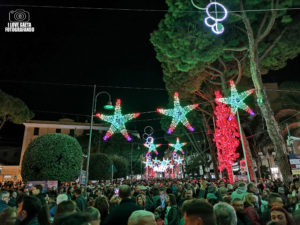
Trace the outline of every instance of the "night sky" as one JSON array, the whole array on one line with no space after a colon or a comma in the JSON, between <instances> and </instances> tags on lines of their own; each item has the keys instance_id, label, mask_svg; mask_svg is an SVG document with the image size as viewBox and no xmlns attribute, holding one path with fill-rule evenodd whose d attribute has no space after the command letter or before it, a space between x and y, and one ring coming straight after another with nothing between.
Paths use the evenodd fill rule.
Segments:
<instances>
[{"instance_id":1,"label":"night sky","mask_svg":"<svg viewBox=\"0 0 300 225\"><path fill-rule=\"evenodd\" d=\"M68 117L80 121L90 120L88 116L91 112L92 90L91 85L95 84L99 86L97 91L107 90L111 95L114 103L117 98L122 98L123 113L155 111L156 107L165 107L168 102L168 97L162 77L160 64L155 57L155 52L149 40L151 32L157 29L158 24L166 12L114 10L57 8L47 7L43 8L33 7L6 7L0 6L0 88L9 94L22 99L36 115L34 119L53 120ZM72 6L134 9L168 9L163 0L114 0L98 1L43 1L9 1L9 4ZM21 8L30 13L30 21L35 28L35 33L5 33L3 28L7 25L9 11ZM160 115L153 113L141 115L135 122L129 123L129 128L139 130L141 134L144 127L149 124L153 126L156 132L156 136L163 136L159 122ZM20 145L23 137L23 125L18 126L7 123L0 134L2 143L13 145ZM300 57L290 62L284 70L284 79L295 79L295 74ZM282 71L276 71L265 77L265 81L283 81ZM103 96L96 104L100 106L106 103L107 99ZM132 88L116 88L118 87L134 87ZM152 121L144 121L147 119L155 119ZM3 0L1 4L7 4Z\"/></svg>"}]
</instances>

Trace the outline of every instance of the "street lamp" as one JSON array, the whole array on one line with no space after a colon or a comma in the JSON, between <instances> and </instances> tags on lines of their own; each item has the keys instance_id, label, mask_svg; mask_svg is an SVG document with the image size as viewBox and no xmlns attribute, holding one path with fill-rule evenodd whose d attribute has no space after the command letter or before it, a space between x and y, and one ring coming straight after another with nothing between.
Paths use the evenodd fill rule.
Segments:
<instances>
[{"instance_id":1,"label":"street lamp","mask_svg":"<svg viewBox=\"0 0 300 225\"><path fill-rule=\"evenodd\" d=\"M87 163L86 176L85 185L85 189L87 189L87 185L89 177L89 167L90 157L92 138L93 120L94 115L96 111L96 107L97 99L100 94L105 94L107 95L109 99L107 104L104 107L105 109L112 110L114 109L114 105L113 107L111 100L111 96L108 92L104 91L100 91L100 92L96 94L96 85L94 85L93 95L92 106L91 118L90 127L89 139L88 150Z\"/></svg>"}]
</instances>

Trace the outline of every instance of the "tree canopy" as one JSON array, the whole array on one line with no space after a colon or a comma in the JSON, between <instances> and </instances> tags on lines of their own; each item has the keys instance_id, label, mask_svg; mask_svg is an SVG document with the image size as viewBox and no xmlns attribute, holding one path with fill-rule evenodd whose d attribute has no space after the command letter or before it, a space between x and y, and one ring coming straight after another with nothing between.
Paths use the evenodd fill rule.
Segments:
<instances>
[{"instance_id":1,"label":"tree canopy","mask_svg":"<svg viewBox=\"0 0 300 225\"><path fill-rule=\"evenodd\" d=\"M43 135L37 138L31 142L25 152L23 157L21 173L23 180L28 181L37 181L56 180L64 182L67 181L74 181L79 175L81 167L82 161L82 152L81 147L76 139L68 135L64 134L58 134L49 134Z\"/></svg>"},{"instance_id":2,"label":"tree canopy","mask_svg":"<svg viewBox=\"0 0 300 225\"><path fill-rule=\"evenodd\" d=\"M129 163L127 159L123 157L116 155L110 155L109 157L112 161L116 169L116 173L115 171L114 176L116 178L126 178L126 176L130 175L129 167Z\"/></svg>"},{"instance_id":3,"label":"tree canopy","mask_svg":"<svg viewBox=\"0 0 300 225\"><path fill-rule=\"evenodd\" d=\"M89 179L92 180L106 180L111 178L111 166L113 165L113 161L106 155L104 154L99 153L101 154L91 154L90 160L89 173Z\"/></svg>"},{"instance_id":4,"label":"tree canopy","mask_svg":"<svg viewBox=\"0 0 300 225\"><path fill-rule=\"evenodd\" d=\"M12 96L0 90L0 129L3 127L6 121L10 121L17 124L21 124L30 119L34 117L34 113L30 111L26 104L20 99Z\"/></svg>"}]
</instances>

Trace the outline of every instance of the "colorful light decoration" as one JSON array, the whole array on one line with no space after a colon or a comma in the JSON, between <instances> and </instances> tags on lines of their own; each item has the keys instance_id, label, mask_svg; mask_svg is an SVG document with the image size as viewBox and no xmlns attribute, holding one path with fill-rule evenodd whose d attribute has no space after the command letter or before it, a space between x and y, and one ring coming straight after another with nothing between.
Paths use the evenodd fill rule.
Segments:
<instances>
[{"instance_id":1,"label":"colorful light decoration","mask_svg":"<svg viewBox=\"0 0 300 225\"><path fill-rule=\"evenodd\" d=\"M177 165L184 165L184 158L182 158L179 156L176 160Z\"/></svg>"},{"instance_id":2,"label":"colorful light decoration","mask_svg":"<svg viewBox=\"0 0 300 225\"><path fill-rule=\"evenodd\" d=\"M216 143L219 166L218 167L221 173L223 173L224 169L227 171L228 178L231 183L234 181L233 178L232 166L234 162L239 156L236 150L240 143L239 138L240 137L238 124L235 116L233 116L230 107L218 100L222 98L222 96L219 91L214 92L216 97L215 101L217 105L213 113L216 115L216 126L214 136L214 140ZM232 116L232 120L228 120L229 116Z\"/></svg>"},{"instance_id":3,"label":"colorful light decoration","mask_svg":"<svg viewBox=\"0 0 300 225\"><path fill-rule=\"evenodd\" d=\"M228 16L228 12L224 5L221 4L217 2L211 2L204 8L202 8L198 6L191 0L192 5L198 9L207 11L206 12L207 16L204 21L206 25L206 26L210 27L213 32L218 35L218 34L222 34L224 31L225 30L223 25L220 22L224 21L227 17ZM211 8L215 8L214 9L212 13L211 12ZM223 16L219 17L220 13ZM215 14L213 15L211 14L213 13Z\"/></svg>"},{"instance_id":4,"label":"colorful light decoration","mask_svg":"<svg viewBox=\"0 0 300 225\"><path fill-rule=\"evenodd\" d=\"M119 99L117 99L115 107L115 110L114 115L106 115L98 113L95 115L98 117L102 120L107 121L105 122L111 123L111 125L109 129L106 133L103 139L106 141L107 140L115 133L120 133L129 141L133 140L132 139L129 135L127 130L125 126L125 123L132 119L136 118L140 115L139 113L135 113L123 115L121 111L121 100Z\"/></svg>"},{"instance_id":5,"label":"colorful light decoration","mask_svg":"<svg viewBox=\"0 0 300 225\"><path fill-rule=\"evenodd\" d=\"M169 147L170 146L174 148L173 155L177 153L179 150L183 155L184 153L184 152L182 148L184 146L187 144L186 142L180 143L179 137L176 138L176 142L175 144L169 143Z\"/></svg>"},{"instance_id":6,"label":"colorful light decoration","mask_svg":"<svg viewBox=\"0 0 300 225\"><path fill-rule=\"evenodd\" d=\"M144 145L147 149L148 147L148 153L147 151L146 157L152 153L153 152L157 155L158 155L158 151L156 149L162 145L160 144L154 144L154 139L153 137L149 137L146 139L146 143L144 143Z\"/></svg>"},{"instance_id":7,"label":"colorful light decoration","mask_svg":"<svg viewBox=\"0 0 300 225\"><path fill-rule=\"evenodd\" d=\"M230 82L231 92L230 96L229 96L225 98L221 97L215 99L217 100L215 101L227 104L231 106L231 114L234 115L236 114L238 109L242 109L246 111L251 115L254 115L254 113L250 107L244 103L244 101L248 96L254 92L254 90L253 89L245 91L241 93L238 93L235 85L233 81L231 80ZM230 120L232 117L233 116L230 116Z\"/></svg>"},{"instance_id":8,"label":"colorful light decoration","mask_svg":"<svg viewBox=\"0 0 300 225\"><path fill-rule=\"evenodd\" d=\"M169 128L167 133L170 134L172 133L180 122L188 129L191 131L194 131L194 129L189 122L186 117L186 114L191 111L197 107L198 107L198 104L189 105L184 107L183 107L180 105L179 96L178 92L175 92L174 95L174 108L172 109L165 109L157 108L157 112L165 115L168 116L172 117L172 121Z\"/></svg>"}]
</instances>

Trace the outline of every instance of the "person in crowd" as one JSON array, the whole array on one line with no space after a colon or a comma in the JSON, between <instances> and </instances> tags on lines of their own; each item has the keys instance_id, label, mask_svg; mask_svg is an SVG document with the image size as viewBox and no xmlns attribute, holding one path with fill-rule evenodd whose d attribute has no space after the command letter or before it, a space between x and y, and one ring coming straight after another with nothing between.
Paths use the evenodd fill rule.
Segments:
<instances>
[{"instance_id":1,"label":"person in crowd","mask_svg":"<svg viewBox=\"0 0 300 225\"><path fill-rule=\"evenodd\" d=\"M231 204L235 210L237 218L237 225L251 225L250 219L249 218L244 211L244 204L243 200L239 199L240 198L236 198L232 200Z\"/></svg>"},{"instance_id":2,"label":"person in crowd","mask_svg":"<svg viewBox=\"0 0 300 225\"><path fill-rule=\"evenodd\" d=\"M237 198L244 199L244 194L245 196L247 188L246 184L241 182L238 186L237 190L233 192L231 196L233 200L234 199Z\"/></svg>"},{"instance_id":3,"label":"person in crowd","mask_svg":"<svg viewBox=\"0 0 300 225\"><path fill-rule=\"evenodd\" d=\"M245 214L249 217L251 224L252 225L260 225L260 220L259 216L254 207L257 201L257 197L254 194L250 193L246 193L244 197L244 210Z\"/></svg>"},{"instance_id":4,"label":"person in crowd","mask_svg":"<svg viewBox=\"0 0 300 225\"><path fill-rule=\"evenodd\" d=\"M46 203L44 195L42 194L43 188L43 186L39 184L34 186L33 186L31 190L32 191L32 195L36 196L41 202L42 205L46 205Z\"/></svg>"},{"instance_id":5,"label":"person in crowd","mask_svg":"<svg viewBox=\"0 0 300 225\"><path fill-rule=\"evenodd\" d=\"M285 209L281 207L275 206L271 208L271 220L272 222L276 222L281 225L296 225L293 219Z\"/></svg>"},{"instance_id":6,"label":"person in crowd","mask_svg":"<svg viewBox=\"0 0 300 225\"><path fill-rule=\"evenodd\" d=\"M10 196L9 192L5 191L1 191L0 194L0 213L5 209L9 207L8 203L9 201L9 196Z\"/></svg>"},{"instance_id":7,"label":"person in crowd","mask_svg":"<svg viewBox=\"0 0 300 225\"><path fill-rule=\"evenodd\" d=\"M247 186L247 192L250 193L254 194L257 198L258 200L255 206L255 207L260 213L260 208L262 203L261 202L261 197L259 193L259 191L255 184L253 183L249 183Z\"/></svg>"},{"instance_id":8,"label":"person in crowd","mask_svg":"<svg viewBox=\"0 0 300 225\"><path fill-rule=\"evenodd\" d=\"M71 187L68 187L67 192L68 200L72 200L73 194L74 189L73 186L69 186Z\"/></svg>"},{"instance_id":9,"label":"person in crowd","mask_svg":"<svg viewBox=\"0 0 300 225\"><path fill-rule=\"evenodd\" d=\"M56 205L51 208L50 209L49 213L51 217L54 217L55 216L55 212L57 207L57 204L58 206L61 202L66 201L68 200L68 196L65 194L59 194L56 199Z\"/></svg>"},{"instance_id":10,"label":"person in crowd","mask_svg":"<svg viewBox=\"0 0 300 225\"><path fill-rule=\"evenodd\" d=\"M282 199L284 207L286 207L288 202L286 201L288 201L287 196L285 192L285 188L282 186L280 187L278 187L278 193Z\"/></svg>"},{"instance_id":11,"label":"person in crowd","mask_svg":"<svg viewBox=\"0 0 300 225\"><path fill-rule=\"evenodd\" d=\"M190 188L185 189L183 192L183 199L182 197L179 203L179 206L183 206L182 205L184 201L193 199L193 189L189 187Z\"/></svg>"},{"instance_id":12,"label":"person in crowd","mask_svg":"<svg viewBox=\"0 0 300 225\"><path fill-rule=\"evenodd\" d=\"M0 213L0 224L7 225L15 225L17 217L16 218L17 214L17 211L15 207L9 207L5 209Z\"/></svg>"},{"instance_id":13,"label":"person in crowd","mask_svg":"<svg viewBox=\"0 0 300 225\"><path fill-rule=\"evenodd\" d=\"M77 213L66 214L61 216L55 221L53 225L91 225L90 220L90 215L86 213L81 212L77 212Z\"/></svg>"},{"instance_id":14,"label":"person in crowd","mask_svg":"<svg viewBox=\"0 0 300 225\"><path fill-rule=\"evenodd\" d=\"M140 194L136 196L136 204L143 209L147 208L146 207L146 196L144 194Z\"/></svg>"},{"instance_id":15,"label":"person in crowd","mask_svg":"<svg viewBox=\"0 0 300 225\"><path fill-rule=\"evenodd\" d=\"M75 202L71 200L67 200L69 201L64 201L57 205L57 206L54 219L54 224L56 220L63 215L75 213L77 208Z\"/></svg>"},{"instance_id":16,"label":"person in crowd","mask_svg":"<svg viewBox=\"0 0 300 225\"><path fill-rule=\"evenodd\" d=\"M215 219L213 211L213 207L203 199L191 199L193 200L188 200L184 202L182 206L182 210L184 217L184 225L215 225Z\"/></svg>"},{"instance_id":17,"label":"person in crowd","mask_svg":"<svg viewBox=\"0 0 300 225\"><path fill-rule=\"evenodd\" d=\"M12 207L16 207L17 205L16 204L17 192L15 191L13 191L10 199L8 203L9 206Z\"/></svg>"},{"instance_id":18,"label":"person in crowd","mask_svg":"<svg viewBox=\"0 0 300 225\"><path fill-rule=\"evenodd\" d=\"M174 194L168 194L166 197L166 204L167 206L165 210L164 221L164 225L177 225L179 222L178 207L176 202L176 198Z\"/></svg>"},{"instance_id":19,"label":"person in crowd","mask_svg":"<svg viewBox=\"0 0 300 225\"><path fill-rule=\"evenodd\" d=\"M75 199L76 203L77 206L80 211L81 211L85 210L87 206L87 202L86 200L82 195L81 189L75 189L74 194Z\"/></svg>"},{"instance_id":20,"label":"person in crowd","mask_svg":"<svg viewBox=\"0 0 300 225\"><path fill-rule=\"evenodd\" d=\"M271 208L275 206L282 207L283 207L283 203L282 199L279 194L275 193L270 193L269 197L268 198L268 203L267 207L265 207L262 213L261 219L262 224L266 224L267 222L271 220Z\"/></svg>"},{"instance_id":21,"label":"person in crowd","mask_svg":"<svg viewBox=\"0 0 300 225\"><path fill-rule=\"evenodd\" d=\"M90 206L86 208L84 212L88 214L89 216L89 223L92 225L100 225L101 221L101 215L98 209L94 207Z\"/></svg>"},{"instance_id":22,"label":"person in crowd","mask_svg":"<svg viewBox=\"0 0 300 225\"><path fill-rule=\"evenodd\" d=\"M236 213L233 207L227 203L221 202L216 204L213 207L214 213L216 220L216 225L237 225L237 218Z\"/></svg>"},{"instance_id":23,"label":"person in crowd","mask_svg":"<svg viewBox=\"0 0 300 225\"><path fill-rule=\"evenodd\" d=\"M151 212L143 210L137 210L133 212L132 213L128 219L128 225L156 225L154 214Z\"/></svg>"},{"instance_id":24,"label":"person in crowd","mask_svg":"<svg viewBox=\"0 0 300 225\"><path fill-rule=\"evenodd\" d=\"M101 219L102 221L105 220L109 213L109 209L110 207L108 200L106 196L103 195L99 197L95 200L94 207L98 209L101 215Z\"/></svg>"},{"instance_id":25,"label":"person in crowd","mask_svg":"<svg viewBox=\"0 0 300 225\"><path fill-rule=\"evenodd\" d=\"M130 186L126 185L121 185L119 188L119 196L121 200L120 204L110 212L109 216L103 222L104 225L127 225L128 219L132 212L141 209L140 207L136 205L135 201L131 199L131 190Z\"/></svg>"},{"instance_id":26,"label":"person in crowd","mask_svg":"<svg viewBox=\"0 0 300 225\"><path fill-rule=\"evenodd\" d=\"M39 213L42 207L42 205L40 199L34 196L24 196L21 201L18 205L17 214L17 225L40 225L38 218Z\"/></svg>"}]
</instances>

